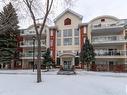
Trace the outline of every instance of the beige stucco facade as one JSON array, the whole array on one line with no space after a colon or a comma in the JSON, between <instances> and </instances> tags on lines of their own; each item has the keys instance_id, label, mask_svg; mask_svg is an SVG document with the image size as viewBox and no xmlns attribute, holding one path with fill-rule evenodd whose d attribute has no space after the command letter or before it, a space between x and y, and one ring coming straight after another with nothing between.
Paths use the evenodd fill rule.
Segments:
<instances>
[{"instance_id":1,"label":"beige stucco facade","mask_svg":"<svg viewBox=\"0 0 127 95\"><path fill-rule=\"evenodd\" d=\"M74 51L72 52L77 51L81 50L80 49L80 45L74 45L74 29L78 29L78 24L82 23L82 20L77 17L74 15L70 13L66 13L68 14L63 15L59 20L55 22L56 27L57 25L58 30L61 30L61 38L60 36L61 42L61 46L57 46L56 50L59 51ZM72 45L67 46L63 45L63 30L65 29L72 29ZM64 21L66 18L70 18L71 20L71 25L64 25ZM79 37L79 43L80 41L80 35Z\"/></svg>"},{"instance_id":2,"label":"beige stucco facade","mask_svg":"<svg viewBox=\"0 0 127 95\"><path fill-rule=\"evenodd\" d=\"M126 64L126 58L127 60L126 53L127 53L126 50L126 46L127 40L125 38L126 35L123 22L119 19L115 17L111 16L100 16L98 17L97 17L90 21L88 25L88 36L91 41L92 45L93 43L94 48L97 53L96 58L96 62L94 63L98 64L99 63L104 64L102 63L106 64L110 64L110 62L114 64Z\"/></svg>"}]
</instances>

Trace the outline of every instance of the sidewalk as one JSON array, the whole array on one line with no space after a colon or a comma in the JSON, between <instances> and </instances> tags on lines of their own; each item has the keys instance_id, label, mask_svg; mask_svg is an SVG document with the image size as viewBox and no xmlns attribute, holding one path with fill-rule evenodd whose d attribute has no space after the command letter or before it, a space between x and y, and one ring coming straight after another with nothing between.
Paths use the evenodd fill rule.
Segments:
<instances>
[{"instance_id":1,"label":"sidewalk","mask_svg":"<svg viewBox=\"0 0 127 95\"><path fill-rule=\"evenodd\" d=\"M21 74L26 75L36 75L37 74L37 70L33 70L35 71L33 72L32 68L31 70L0 70L0 74L18 74L16 75L20 74L21 76ZM46 70L40 70L43 72L40 74L44 75L42 74L51 75L57 74L58 69L57 71L57 69L53 69L47 72Z\"/></svg>"}]
</instances>

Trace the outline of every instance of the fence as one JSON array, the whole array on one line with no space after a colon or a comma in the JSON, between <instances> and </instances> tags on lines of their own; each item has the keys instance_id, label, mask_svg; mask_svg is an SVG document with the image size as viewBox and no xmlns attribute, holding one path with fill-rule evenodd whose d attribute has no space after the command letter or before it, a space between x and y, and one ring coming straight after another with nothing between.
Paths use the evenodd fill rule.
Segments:
<instances>
[{"instance_id":1,"label":"fence","mask_svg":"<svg viewBox=\"0 0 127 95\"><path fill-rule=\"evenodd\" d=\"M117 72L127 72L127 64L118 64L114 65L102 64L92 64L91 67L91 71L104 71Z\"/></svg>"}]
</instances>

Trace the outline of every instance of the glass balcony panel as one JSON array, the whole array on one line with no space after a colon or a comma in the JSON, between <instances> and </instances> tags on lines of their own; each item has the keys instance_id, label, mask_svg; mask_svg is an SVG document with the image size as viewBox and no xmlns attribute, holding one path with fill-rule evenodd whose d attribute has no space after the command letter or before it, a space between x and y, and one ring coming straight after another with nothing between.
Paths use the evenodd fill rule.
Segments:
<instances>
[{"instance_id":1,"label":"glass balcony panel","mask_svg":"<svg viewBox=\"0 0 127 95\"><path fill-rule=\"evenodd\" d=\"M127 51L121 50L95 50L96 56L123 56L127 55Z\"/></svg>"},{"instance_id":2,"label":"glass balcony panel","mask_svg":"<svg viewBox=\"0 0 127 95\"><path fill-rule=\"evenodd\" d=\"M93 43L96 42L105 42L118 41L126 41L125 37L123 36L115 35L111 35L113 36L98 36L92 37L92 41Z\"/></svg>"}]
</instances>

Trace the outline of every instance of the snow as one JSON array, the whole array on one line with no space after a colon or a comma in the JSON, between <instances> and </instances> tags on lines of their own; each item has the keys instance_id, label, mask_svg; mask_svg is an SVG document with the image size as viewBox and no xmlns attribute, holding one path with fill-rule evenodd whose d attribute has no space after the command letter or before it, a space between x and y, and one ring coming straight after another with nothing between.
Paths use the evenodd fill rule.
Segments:
<instances>
[{"instance_id":1,"label":"snow","mask_svg":"<svg viewBox=\"0 0 127 95\"><path fill-rule=\"evenodd\" d=\"M127 95L126 91L127 83L127 73L119 73L101 72L89 72L80 70L76 71L77 73L77 75L56 75L56 74L58 70L53 70L49 72L42 72L42 82L40 83L36 83L36 72L32 72L32 70L0 70L0 95Z\"/></svg>"}]
</instances>

